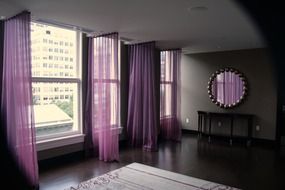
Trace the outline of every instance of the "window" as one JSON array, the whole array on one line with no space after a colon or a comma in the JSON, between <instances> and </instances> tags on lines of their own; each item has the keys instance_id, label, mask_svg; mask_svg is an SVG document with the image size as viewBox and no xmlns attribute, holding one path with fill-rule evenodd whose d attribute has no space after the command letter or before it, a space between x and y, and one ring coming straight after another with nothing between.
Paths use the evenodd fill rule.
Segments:
<instances>
[{"instance_id":1,"label":"window","mask_svg":"<svg viewBox=\"0 0 285 190\"><path fill-rule=\"evenodd\" d=\"M160 91L160 118L162 130L166 130L163 132L169 133L168 128L170 124L174 129L179 126L178 118L180 117L180 113L179 109L180 105L180 87L181 89L180 80L180 70L181 54L181 50L175 49L177 50L172 50L162 51L160 55L161 57L161 68Z\"/></svg>"},{"instance_id":2,"label":"window","mask_svg":"<svg viewBox=\"0 0 285 190\"><path fill-rule=\"evenodd\" d=\"M80 106L81 73L81 53L81 33L77 31L66 29L60 27L42 24L31 23L32 67L32 72L33 102L34 106L35 122L36 136L37 140L49 139L74 134L81 133L81 115ZM67 52L68 57L72 57L74 61L74 67L72 68L64 66L70 64L69 59L65 61L55 56L59 50L56 42L60 42L61 45L68 44L68 49L71 50ZM36 47L42 47L39 49ZM70 89L67 91L64 89Z\"/></svg>"},{"instance_id":3,"label":"window","mask_svg":"<svg viewBox=\"0 0 285 190\"><path fill-rule=\"evenodd\" d=\"M114 43L116 43L115 39L107 37L98 37L93 39L94 45L94 64L93 77L94 92L93 96L94 102L94 113L95 127L98 127L102 123L97 123L99 117L106 118L110 119L103 125L111 125L112 127L116 127L120 126L120 120L117 113L119 112L120 106L119 98L120 86L120 61L116 62L116 55L120 55L120 48L117 49L118 52L114 52ZM102 56L105 58L101 60ZM95 114L100 113L101 114Z\"/></svg>"},{"instance_id":4,"label":"window","mask_svg":"<svg viewBox=\"0 0 285 190\"><path fill-rule=\"evenodd\" d=\"M160 116L161 118L170 117L171 115L171 108L172 94L171 94L174 83L173 81L173 77L171 72L172 70L171 66L173 65L171 63L170 65L170 60L168 60L169 55L166 55L170 52L166 51L162 51L160 55L161 55L161 70L160 89Z\"/></svg>"}]
</instances>

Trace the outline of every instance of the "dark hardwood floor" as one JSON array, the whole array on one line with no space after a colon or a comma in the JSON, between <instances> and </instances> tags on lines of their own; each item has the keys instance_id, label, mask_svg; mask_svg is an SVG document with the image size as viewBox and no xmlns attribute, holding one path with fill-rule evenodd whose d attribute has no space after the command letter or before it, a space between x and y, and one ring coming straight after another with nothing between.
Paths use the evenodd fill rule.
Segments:
<instances>
[{"instance_id":1,"label":"dark hardwood floor","mask_svg":"<svg viewBox=\"0 0 285 190\"><path fill-rule=\"evenodd\" d=\"M186 175L215 182L240 188L246 190L285 190L285 150L278 150L268 147L254 146L247 148L241 144L235 144L231 147L226 142L218 141L213 141L210 145L207 141L207 139L197 140L196 135L188 134L184 134L181 143L169 142L164 142L160 143L158 152L145 152L141 149L127 148L120 150L120 162L105 163L94 158L90 159L78 159L59 165L41 169L40 176L40 190L58 190L63 189L102 174L134 162L142 163L148 165Z\"/></svg>"}]
</instances>

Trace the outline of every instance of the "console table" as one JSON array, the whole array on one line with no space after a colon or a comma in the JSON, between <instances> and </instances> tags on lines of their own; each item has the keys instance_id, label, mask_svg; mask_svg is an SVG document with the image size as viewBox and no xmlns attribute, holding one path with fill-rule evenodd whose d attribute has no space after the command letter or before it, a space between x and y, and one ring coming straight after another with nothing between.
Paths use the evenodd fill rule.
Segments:
<instances>
[{"instance_id":1,"label":"console table","mask_svg":"<svg viewBox=\"0 0 285 190\"><path fill-rule=\"evenodd\" d=\"M233 133L233 129L234 127L233 122L234 124L234 119L239 118L243 118L247 119L247 133L248 131L247 138L247 146L250 146L252 138L253 119L254 115L253 114L249 114L231 113L226 113L212 112L202 111L198 111L198 135L199 139L202 135L203 133L203 126L206 127L206 119L208 119L209 123L208 127L209 131L208 135L208 141L211 142L211 137L212 119L216 117L223 118L229 118L230 120L230 132L229 136L230 140L230 145L232 145ZM204 122L204 126L203 124Z\"/></svg>"}]
</instances>

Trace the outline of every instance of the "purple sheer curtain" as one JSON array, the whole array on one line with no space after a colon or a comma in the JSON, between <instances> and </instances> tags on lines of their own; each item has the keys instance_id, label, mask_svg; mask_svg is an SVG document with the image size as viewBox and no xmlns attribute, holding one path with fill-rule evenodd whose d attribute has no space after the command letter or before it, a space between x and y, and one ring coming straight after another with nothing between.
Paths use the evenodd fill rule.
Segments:
<instances>
[{"instance_id":1,"label":"purple sheer curtain","mask_svg":"<svg viewBox=\"0 0 285 190\"><path fill-rule=\"evenodd\" d=\"M212 87L214 94L217 98L217 101L226 104L231 104L237 102L243 94L243 83L241 79L238 77L240 76L232 72L225 72L218 75L217 76L215 81L214 79L213 87Z\"/></svg>"},{"instance_id":2,"label":"purple sheer curtain","mask_svg":"<svg viewBox=\"0 0 285 190\"><path fill-rule=\"evenodd\" d=\"M119 148L118 144L119 130L119 85L120 85L119 81L118 48L118 34L116 33L96 37L90 41L89 49L90 54L89 61L89 73L91 82L89 82L87 102L89 102L91 107L86 109L91 112L92 119L85 121L91 123L92 141L94 150L99 153L99 159L105 161L110 161L119 160Z\"/></svg>"},{"instance_id":3,"label":"purple sheer curtain","mask_svg":"<svg viewBox=\"0 0 285 190\"><path fill-rule=\"evenodd\" d=\"M32 185L38 186L38 171L37 158L35 144L35 133L32 99L31 76L31 55L30 32L30 13L25 12L5 21L4 42L3 74L2 83L1 111L5 124L5 129L7 136L8 146L15 158L20 168Z\"/></svg>"},{"instance_id":4,"label":"purple sheer curtain","mask_svg":"<svg viewBox=\"0 0 285 190\"><path fill-rule=\"evenodd\" d=\"M128 113L127 129L127 133L130 141L133 146L143 146L144 150L153 151L157 150L157 127L158 123L156 115L155 71L154 52L155 54L155 45L154 41L149 43L137 44L129 46L129 69L130 74L129 81Z\"/></svg>"},{"instance_id":5,"label":"purple sheer curtain","mask_svg":"<svg viewBox=\"0 0 285 190\"><path fill-rule=\"evenodd\" d=\"M162 138L179 141L181 140L181 126L179 121L180 117L180 100L181 102L180 93L180 70L181 54L181 50L171 50L167 51L161 51L161 64L160 99L160 129Z\"/></svg>"}]
</instances>

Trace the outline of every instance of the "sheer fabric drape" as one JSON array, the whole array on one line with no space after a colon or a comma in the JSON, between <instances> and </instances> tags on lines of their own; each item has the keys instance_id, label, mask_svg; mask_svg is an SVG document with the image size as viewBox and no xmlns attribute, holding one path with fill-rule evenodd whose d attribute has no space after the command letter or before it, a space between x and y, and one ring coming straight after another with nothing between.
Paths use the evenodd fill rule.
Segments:
<instances>
[{"instance_id":1,"label":"sheer fabric drape","mask_svg":"<svg viewBox=\"0 0 285 190\"><path fill-rule=\"evenodd\" d=\"M145 150L149 151L153 151L157 150L157 129L158 123L156 115L156 99L155 76L155 63L154 59L155 47L154 41L149 43L129 45L129 86L128 107L128 111L127 132L130 142L134 146L142 146Z\"/></svg>"},{"instance_id":2,"label":"sheer fabric drape","mask_svg":"<svg viewBox=\"0 0 285 190\"><path fill-rule=\"evenodd\" d=\"M179 119L180 119L180 68L181 54L181 50L169 50L167 51L162 51L160 55L161 57L161 67L160 90L160 130L162 138L172 140L180 141L181 137L181 127Z\"/></svg>"},{"instance_id":3,"label":"sheer fabric drape","mask_svg":"<svg viewBox=\"0 0 285 190\"><path fill-rule=\"evenodd\" d=\"M88 69L89 77L88 85L87 106L87 111L92 113L86 113L92 118L86 118L87 125L89 125L89 130L85 130L92 134L92 142L94 150L99 153L99 159L105 161L110 161L119 160L119 148L118 144L119 130L119 110L120 106L119 101L119 83L118 48L118 36L117 32L112 34L104 35L89 39L89 65Z\"/></svg>"},{"instance_id":4,"label":"sheer fabric drape","mask_svg":"<svg viewBox=\"0 0 285 190\"><path fill-rule=\"evenodd\" d=\"M25 174L31 185L38 186L38 170L37 157L35 143L35 131L32 98L31 75L31 59L30 24L30 13L24 12L5 21L4 26L4 50L3 63L2 84L1 107L1 116L4 121L1 125L6 133L8 147L12 153L21 171Z\"/></svg>"}]
</instances>

